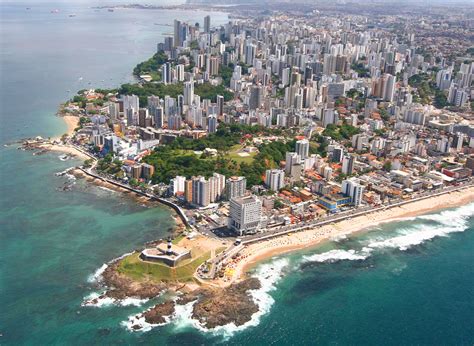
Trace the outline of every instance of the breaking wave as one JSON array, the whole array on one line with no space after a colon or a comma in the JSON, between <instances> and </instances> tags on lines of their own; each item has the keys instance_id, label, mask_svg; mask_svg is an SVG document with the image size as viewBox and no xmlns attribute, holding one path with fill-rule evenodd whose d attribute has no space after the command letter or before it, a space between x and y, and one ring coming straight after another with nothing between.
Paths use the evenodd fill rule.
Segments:
<instances>
[{"instance_id":1,"label":"breaking wave","mask_svg":"<svg viewBox=\"0 0 474 346\"><path fill-rule=\"evenodd\" d=\"M106 296L104 291L101 295L100 293L94 292L84 298L81 306L96 307L105 307L113 305L122 306L137 306L137 307L142 305L148 301L148 299L143 299L131 297L126 298L122 300L116 299Z\"/></svg>"},{"instance_id":2,"label":"breaking wave","mask_svg":"<svg viewBox=\"0 0 474 346\"><path fill-rule=\"evenodd\" d=\"M436 214L431 214L405 219L402 221L421 222L395 231L395 236L382 236L380 235L363 242L366 245L359 250L350 249L352 250L335 249L319 254L303 256L303 262L335 262L345 260L364 260L371 256L374 250L388 248L398 249L404 251L411 247L416 246L437 237L445 237L452 233L465 231L468 227L468 219L474 215L474 203L451 210L446 210ZM336 242L340 239L332 239Z\"/></svg>"},{"instance_id":3,"label":"breaking wave","mask_svg":"<svg viewBox=\"0 0 474 346\"><path fill-rule=\"evenodd\" d=\"M250 320L245 324L238 326L232 323L210 329L206 328L197 320L192 318L193 308L196 301L191 302L184 305L175 305L175 312L170 316L165 317L166 323L153 325L146 322L142 314L129 316L128 320L122 322L122 325L131 331L140 331L145 332L155 327L167 324L170 324L177 331L189 328L197 329L204 333L222 336L226 339L230 337L237 332L259 324L261 317L269 312L274 302L270 292L276 289L276 284L281 278L284 270L289 264L288 258L280 258L269 263L261 264L252 276L260 280L261 285L260 289L248 290L253 300L258 307L259 311L253 314ZM141 329L135 329L138 325Z\"/></svg>"},{"instance_id":4,"label":"breaking wave","mask_svg":"<svg viewBox=\"0 0 474 346\"><path fill-rule=\"evenodd\" d=\"M403 251L437 237L445 237L452 233L465 231L468 227L468 219L474 215L474 203L456 209L443 211L439 213L420 216L403 220L408 226L397 229L393 232L371 236L367 239L358 241L360 248L347 250L341 249L335 249L322 253L303 256L301 261L306 262L331 263L342 261L364 261L376 252L385 248L390 249L398 249ZM252 315L251 320L241 326L237 326L233 323L210 329L206 328L197 320L192 318L193 307L196 302L191 302L184 305L176 305L174 313L170 316L165 317L166 322L162 324L148 324L141 313L130 316L127 321L122 322L123 326L132 331L137 331L136 327L145 332L155 327L167 324L176 331L193 328L202 332L221 336L227 339L236 333L250 327L258 325L262 317L269 312L274 302L271 292L276 290L276 286L291 261L287 258L277 258L271 262L262 264L257 269L252 275L260 280L261 288L249 291L253 300L258 306L258 312ZM395 269L397 273L404 270L406 266ZM338 242L345 238L334 238L333 241ZM93 276L100 277L99 269L98 274ZM109 301L99 303L103 305Z\"/></svg>"},{"instance_id":5,"label":"breaking wave","mask_svg":"<svg viewBox=\"0 0 474 346\"><path fill-rule=\"evenodd\" d=\"M333 250L319 254L316 254L302 257L304 262L318 262L322 263L327 262L331 262L329 263L345 260L364 260L371 255L369 249L365 249L365 251L357 252L354 250L342 250L337 249Z\"/></svg>"},{"instance_id":6,"label":"breaking wave","mask_svg":"<svg viewBox=\"0 0 474 346\"><path fill-rule=\"evenodd\" d=\"M394 248L404 251L413 246L419 245L427 241L437 237L447 237L450 233L463 232L468 228L468 220L474 213L474 203L456 209L443 211L437 214L430 214L417 217L415 220L425 221L425 223L402 229L397 232L397 236L386 239L379 239L369 242L368 247L373 249Z\"/></svg>"},{"instance_id":7,"label":"breaking wave","mask_svg":"<svg viewBox=\"0 0 474 346\"><path fill-rule=\"evenodd\" d=\"M104 264L98 269L97 269L95 273L90 275L87 280L90 283L96 283L101 281L102 277L102 275L107 268L108 268L108 264Z\"/></svg>"}]
</instances>

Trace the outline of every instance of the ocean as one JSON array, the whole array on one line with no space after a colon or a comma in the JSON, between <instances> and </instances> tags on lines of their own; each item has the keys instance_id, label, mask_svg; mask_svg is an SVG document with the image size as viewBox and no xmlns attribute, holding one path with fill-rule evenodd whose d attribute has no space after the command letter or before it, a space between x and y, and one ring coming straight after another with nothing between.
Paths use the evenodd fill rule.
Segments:
<instances>
[{"instance_id":1,"label":"ocean","mask_svg":"<svg viewBox=\"0 0 474 346\"><path fill-rule=\"evenodd\" d=\"M131 251L145 242L166 236L173 225L169 210L143 205L119 193L65 176L59 177L54 174L79 163L76 159L61 161L57 152L36 156L7 144L25 137L61 135L67 127L54 114L58 105L78 90L89 87L112 87L132 79L131 71L135 65L153 54L157 44L169 32L173 18L202 22L207 12L128 10L94 11L94 1L22 2L0 3L1 27L0 156L2 160L0 194L0 345L36 344L152 344L165 345L226 344L230 345L359 344L472 344L474 340L474 204L380 226L353 237L333 240L318 247L271 259L256 267L252 274L262 279L262 288L251 293L261 309L250 322L241 327L227 326L211 331L203 330L189 317L191 306L182 307L169 323L143 332L131 332L126 328L129 317L143 310L154 302L128 301L126 306L106 302L100 307L82 306L86 298L102 292L96 282L100 269L110 260ZM214 24L226 23L227 15L222 13L210 13ZM49 13L58 8L60 13Z\"/></svg>"}]
</instances>

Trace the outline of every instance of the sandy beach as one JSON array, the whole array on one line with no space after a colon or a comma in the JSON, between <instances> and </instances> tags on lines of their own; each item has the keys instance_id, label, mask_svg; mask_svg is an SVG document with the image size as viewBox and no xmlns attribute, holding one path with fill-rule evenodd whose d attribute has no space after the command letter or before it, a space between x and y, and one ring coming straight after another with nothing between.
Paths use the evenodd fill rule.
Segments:
<instances>
[{"instance_id":1,"label":"sandy beach","mask_svg":"<svg viewBox=\"0 0 474 346\"><path fill-rule=\"evenodd\" d=\"M74 155L75 156L85 160L91 158L86 155L72 146L70 146L66 144L46 144L41 146L41 147L51 151L58 152L66 154Z\"/></svg>"},{"instance_id":2,"label":"sandy beach","mask_svg":"<svg viewBox=\"0 0 474 346\"><path fill-rule=\"evenodd\" d=\"M75 129L78 127L79 121L79 117L77 116L66 115L60 117L63 119L67 126L67 132L66 132L69 136L73 134Z\"/></svg>"},{"instance_id":3,"label":"sandy beach","mask_svg":"<svg viewBox=\"0 0 474 346\"><path fill-rule=\"evenodd\" d=\"M368 230L372 227L383 223L401 220L405 218L413 217L446 208L458 207L469 203L474 202L474 186L461 191L452 192L447 194L409 203L402 206L355 217L351 219L346 220L304 231L298 232L249 245L240 252L241 256L231 265L234 270L234 275L230 281L237 281L244 278L246 273L255 265L259 262L277 255L293 251L316 246L324 241Z\"/></svg>"}]
</instances>

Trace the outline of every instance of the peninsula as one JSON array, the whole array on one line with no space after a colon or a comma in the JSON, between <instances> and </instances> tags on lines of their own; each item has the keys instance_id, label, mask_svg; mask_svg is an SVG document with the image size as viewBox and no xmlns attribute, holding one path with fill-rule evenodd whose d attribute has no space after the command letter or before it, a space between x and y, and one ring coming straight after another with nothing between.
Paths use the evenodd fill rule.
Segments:
<instances>
[{"instance_id":1,"label":"peninsula","mask_svg":"<svg viewBox=\"0 0 474 346\"><path fill-rule=\"evenodd\" d=\"M376 14L344 11L337 6L325 12L309 4L287 13L257 9L255 13L214 28L208 15L202 25L174 20L173 35L158 43L156 54L133 69L137 81L114 89L85 89L61 106L59 113L68 123L69 132L57 140L38 138L25 141L23 148L66 151L84 158L84 164L74 170L74 174L166 206L175 211L177 227L169 235L110 262L99 275L103 294L86 300L83 305L96 305L105 299L116 302L131 298L143 300L161 298L154 306L130 318L129 329L136 330L169 322L178 306L192 304L192 316L200 327L208 329L230 324L245 326L260 309L253 293L262 287L261 278L245 275L257 261L368 229L375 225L440 209L463 205L474 201L474 136L472 90L474 71L473 52L466 28L450 26L452 18L444 18L439 7L407 13L403 24L376 9ZM427 30L443 20L447 23L442 30ZM449 45L445 37L456 37L456 43Z\"/></svg>"}]
</instances>

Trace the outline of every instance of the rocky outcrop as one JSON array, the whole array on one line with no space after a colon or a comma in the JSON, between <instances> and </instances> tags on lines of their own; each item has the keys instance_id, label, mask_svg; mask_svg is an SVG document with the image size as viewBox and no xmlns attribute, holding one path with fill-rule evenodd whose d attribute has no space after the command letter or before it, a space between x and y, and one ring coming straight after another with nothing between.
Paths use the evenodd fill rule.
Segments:
<instances>
[{"instance_id":1,"label":"rocky outcrop","mask_svg":"<svg viewBox=\"0 0 474 346\"><path fill-rule=\"evenodd\" d=\"M165 317L165 316L169 316L173 314L175 310L175 306L173 302L172 301L169 301L162 303L155 306L149 310L143 313L143 317L145 317L145 321L148 323L153 324L161 324L166 322Z\"/></svg>"},{"instance_id":2,"label":"rocky outcrop","mask_svg":"<svg viewBox=\"0 0 474 346\"><path fill-rule=\"evenodd\" d=\"M120 300L129 297L134 297L144 299L152 298L157 296L167 288L165 284L153 282L148 280L140 281L135 281L120 274L117 270L118 262L109 265L109 267L103 272L103 283L110 289L105 293L108 297Z\"/></svg>"},{"instance_id":3,"label":"rocky outcrop","mask_svg":"<svg viewBox=\"0 0 474 346\"><path fill-rule=\"evenodd\" d=\"M193 308L193 318L198 320L201 324L207 328L212 328L232 323L238 326L250 321L252 315L258 311L258 307L253 300L248 291L260 288L261 286L259 280L255 278L251 278L223 289L200 290L198 299ZM189 300L188 296L185 300Z\"/></svg>"}]
</instances>

